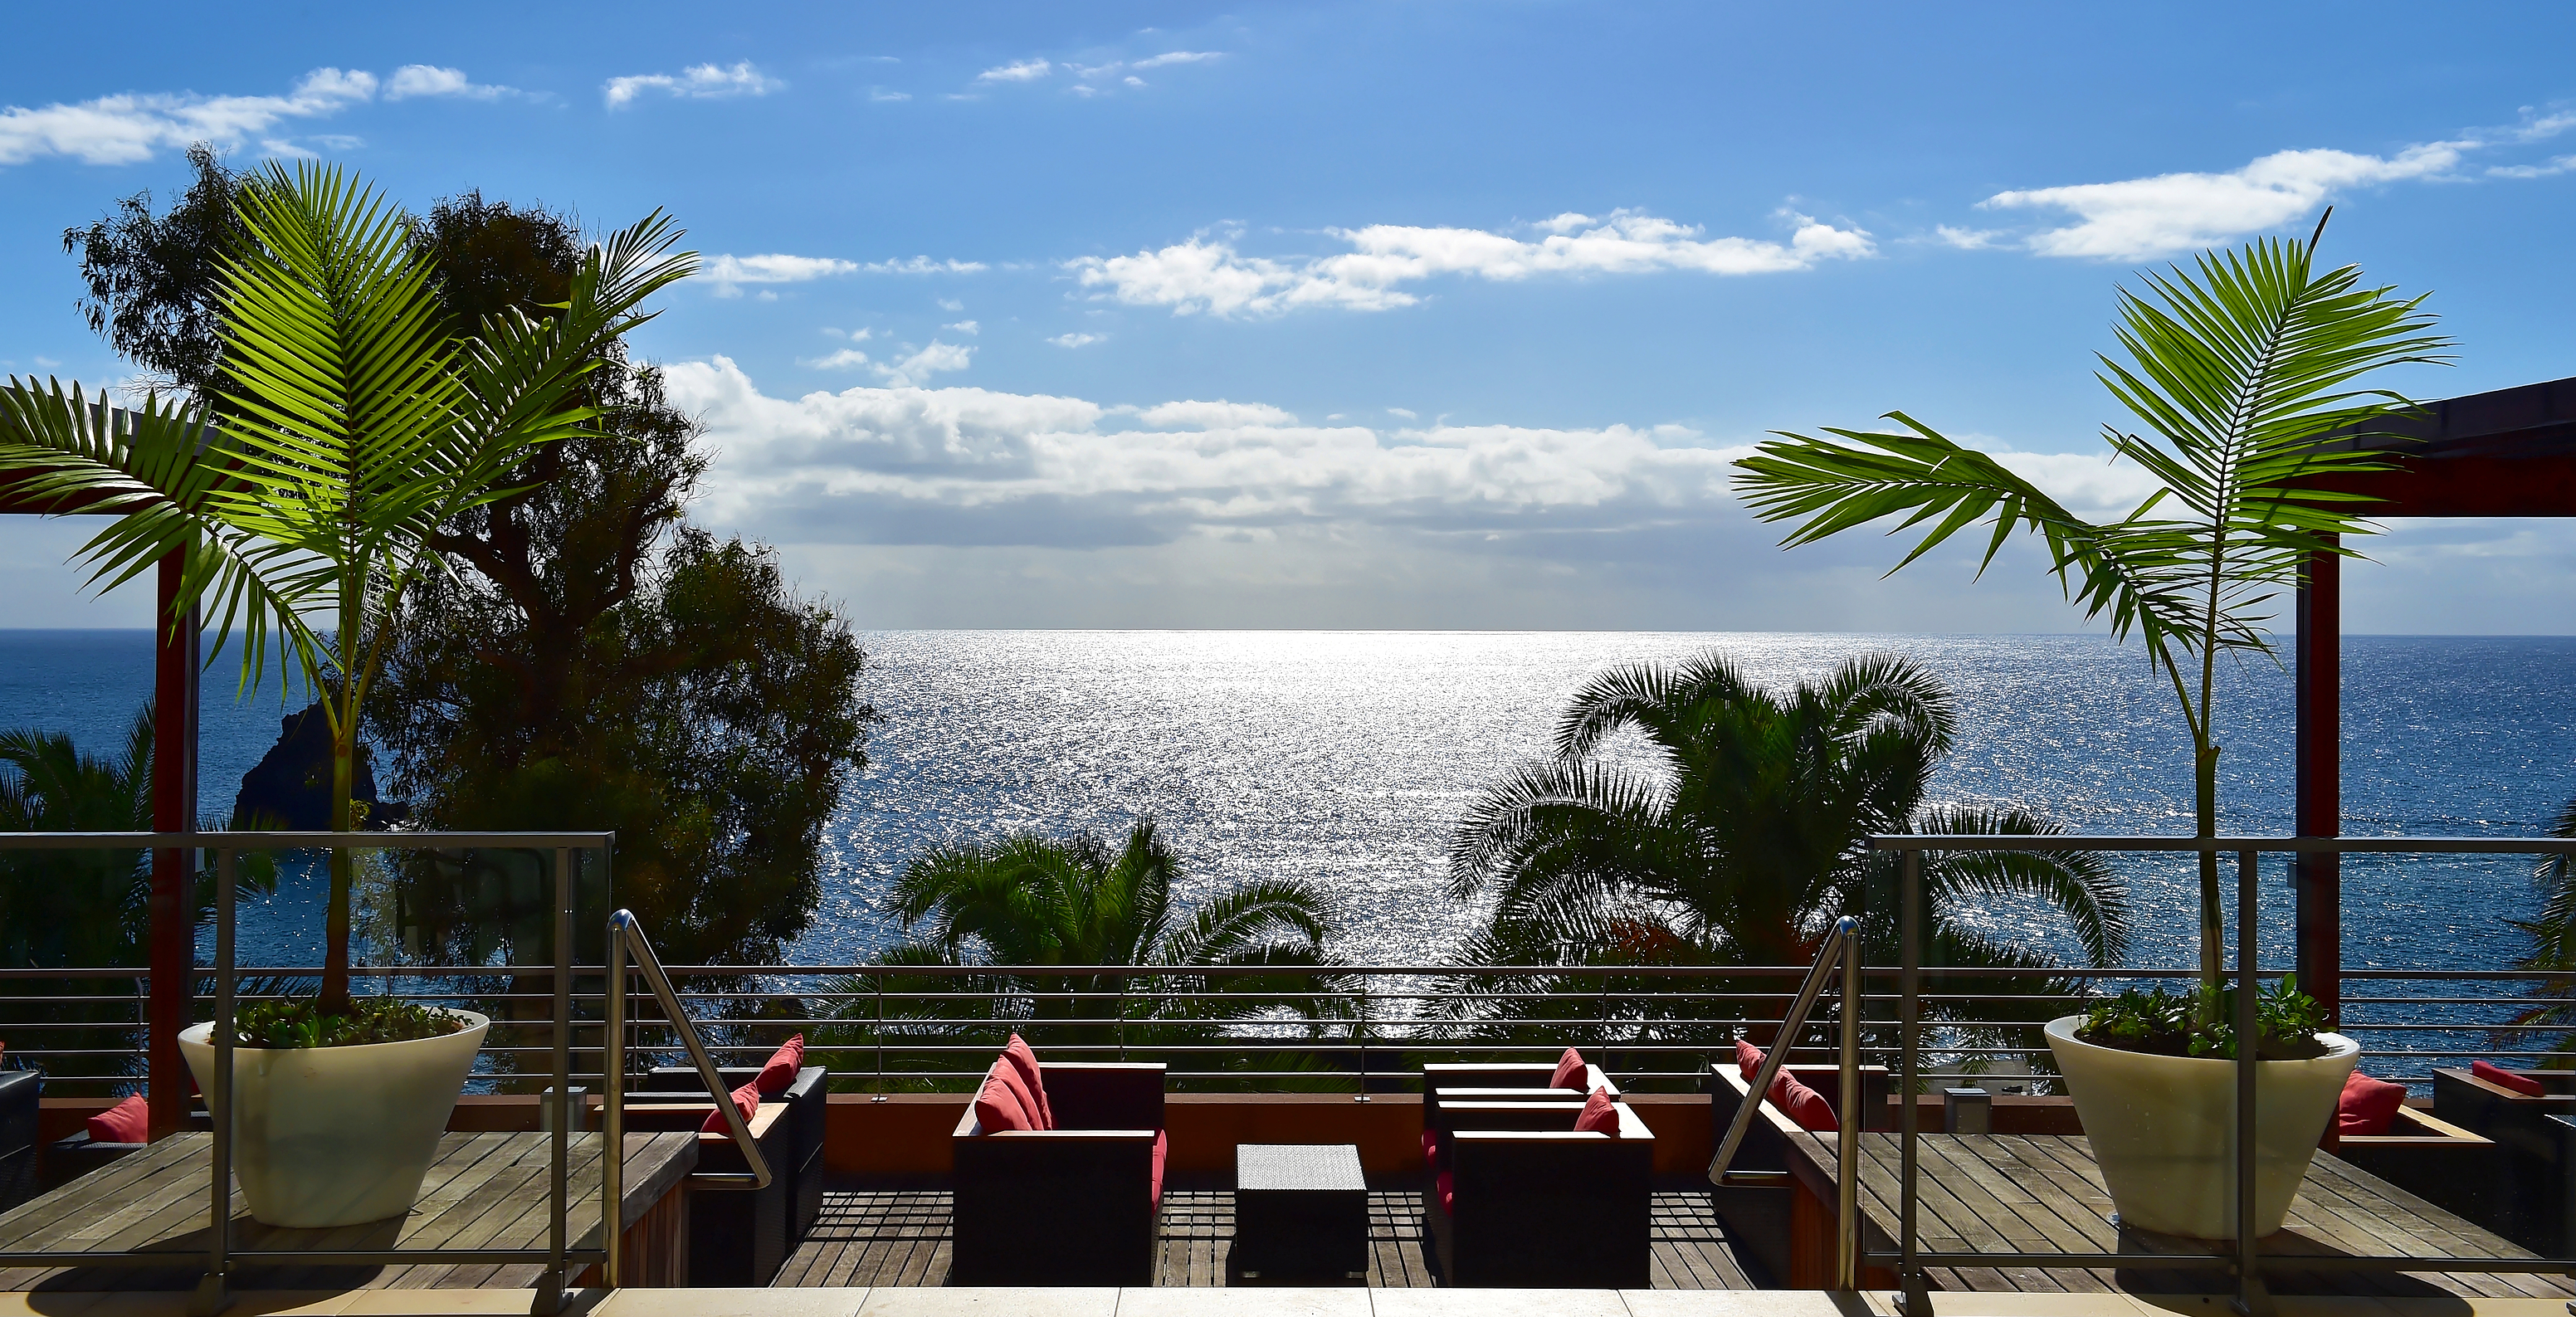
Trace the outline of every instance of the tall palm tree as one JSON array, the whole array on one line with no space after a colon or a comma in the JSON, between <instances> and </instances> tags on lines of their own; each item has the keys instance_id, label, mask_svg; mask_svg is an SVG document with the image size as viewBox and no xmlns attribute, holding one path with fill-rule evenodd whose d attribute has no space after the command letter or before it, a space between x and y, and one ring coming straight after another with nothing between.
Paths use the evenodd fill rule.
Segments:
<instances>
[{"instance_id":1,"label":"tall palm tree","mask_svg":"<svg viewBox=\"0 0 2576 1317\"><path fill-rule=\"evenodd\" d=\"M1038 1041L1135 1047L1215 1040L1226 1023L1336 1015L1346 977L1335 973L1326 942L1337 931L1333 903L1310 883L1284 878L1250 880L1185 906L1175 894L1185 878L1179 861L1150 817L1137 820L1120 846L1093 834L1057 838L1028 833L934 849L910 863L892 890L894 910L911 936L881 958L889 965L966 967L954 977L885 976L884 988L899 996L889 1018L945 1022L941 1030L970 1019L1046 1026ZM1032 973L1027 967L1135 967L1144 973ZM976 993L973 999L902 998L907 991ZM867 975L838 985L843 992L871 993L876 985ZM1248 975L1192 973L1216 968L1276 970ZM873 1008L854 1001L848 1015Z\"/></svg>"},{"instance_id":2,"label":"tall palm tree","mask_svg":"<svg viewBox=\"0 0 2576 1317\"><path fill-rule=\"evenodd\" d=\"M1837 917L1860 915L1865 959L1893 959L1897 917L1891 857L1865 848L1869 835L1915 831L2037 836L2057 829L2019 809L1925 808L1928 775L1952 746L1958 714L1939 681L1902 657L1856 657L1824 679L1780 692L1754 685L1726 658L1711 653L1673 665L1642 663L1611 669L1584 685L1557 725L1554 757L1522 765L1489 788L1462 820L1451 846L1448 886L1455 899L1491 901L1485 925L1453 958L1464 1010L1489 1017L1544 1016L1547 1007L1489 996L1509 979L1470 973L1473 965L1785 966L1810 963ZM2129 943L2126 891L2092 853L1940 852L1925 858L1930 968L2031 968L2035 991L2052 956L1979 920L1994 901L2051 911L2091 965L2114 964ZM1641 1019L1651 998L1624 999L1674 982L1642 975L1603 986L1600 1009ZM1605 741L1621 731L1640 734L1656 762L1642 773L1596 759ZM1529 991L1592 991L1596 977L1519 983Z\"/></svg>"},{"instance_id":3,"label":"tall palm tree","mask_svg":"<svg viewBox=\"0 0 2576 1317\"><path fill-rule=\"evenodd\" d=\"M2543 1062L2549 1069L2576 1065L2576 1033L2566 1027L2576 1024L2576 859L2563 853L2544 858L2535 868L2535 876L2545 890L2542 912L2534 921L2508 921L2532 938L2532 951L2515 961L2516 969L2566 972L2570 977L2544 980L2533 994L2544 1001L2517 1014L2507 1027L2494 1033L2494 1046L2509 1046L2537 1035L2548 1039L2553 1050L2566 1055ZM2576 839L2576 799L2569 800L2550 831L2553 837Z\"/></svg>"},{"instance_id":4,"label":"tall palm tree","mask_svg":"<svg viewBox=\"0 0 2576 1317\"><path fill-rule=\"evenodd\" d=\"M2197 836L2217 836L2219 753L2215 732L2216 663L2221 652L2272 654L2264 628L2279 592L2294 587L2313 553L2358 554L2342 540L2376 529L2360 516L2361 497L2315 487L2321 479L2391 469L2392 457L2360 447L2417 405L2391 390L2355 388L2362 376L2388 365L2448 361L2422 300L2359 285L2359 268L2315 269L2325 218L2305 244L2264 239L2232 252L2202 254L2191 271L2148 272L2146 297L2120 290L2118 335L2128 360L2099 356L2105 388L2146 427L2144 435L2107 424L2102 435L2115 456L2138 462L2161 486L2121 520L2097 524L2078 517L1992 456L1961 445L1898 411L1899 433L1826 429L1847 444L1787 432L1738 463L1737 485L1761 519L1800 521L1783 546L1805 544L1888 516L1902 516L1897 532L1931 522L1898 570L1972 524L1991 523L1980 572L2018 528L2041 536L2060 582L2092 618L2108 617L2115 639L2140 638L2153 670L2168 675L2193 743ZM2200 1020L2217 1020L2224 958L2218 855L2200 855Z\"/></svg>"},{"instance_id":5,"label":"tall palm tree","mask_svg":"<svg viewBox=\"0 0 2576 1317\"><path fill-rule=\"evenodd\" d=\"M511 475L537 446L588 431L576 389L610 342L650 317L634 310L650 294L694 270L694 253L670 253L678 234L658 212L590 249L563 305L541 321L510 308L483 317L470 337L452 338L429 256L410 240L410 220L370 187L335 167L274 164L236 194L244 242L222 262L222 396L204 404L150 397L117 428L75 388L10 379L0 390L0 471L25 473L24 494L121 514L81 548L94 586L113 588L175 551L186 555L179 611L161 625L186 626L187 609L205 600L220 641L241 627L244 687L258 682L273 637L321 698L333 745L333 829L358 827L351 794L362 705L387 653L386 612L420 573L445 567L426 544L443 522L511 492ZM322 993L328 1010L347 1006L351 857L334 853Z\"/></svg>"}]
</instances>

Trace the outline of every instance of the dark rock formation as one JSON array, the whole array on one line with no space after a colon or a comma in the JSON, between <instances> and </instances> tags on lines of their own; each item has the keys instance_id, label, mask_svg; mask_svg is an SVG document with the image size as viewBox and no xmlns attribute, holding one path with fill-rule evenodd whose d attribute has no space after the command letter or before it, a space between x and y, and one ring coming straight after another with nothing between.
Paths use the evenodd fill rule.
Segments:
<instances>
[{"instance_id":1,"label":"dark rock formation","mask_svg":"<svg viewBox=\"0 0 2576 1317\"><path fill-rule=\"evenodd\" d=\"M302 831L324 831L331 827L332 749L328 721L318 702L283 719L280 739L244 777L235 803L236 817L246 825ZM405 804L379 802L367 748L361 743L354 766L352 799L364 806L363 827L383 827L402 821L409 813Z\"/></svg>"}]
</instances>

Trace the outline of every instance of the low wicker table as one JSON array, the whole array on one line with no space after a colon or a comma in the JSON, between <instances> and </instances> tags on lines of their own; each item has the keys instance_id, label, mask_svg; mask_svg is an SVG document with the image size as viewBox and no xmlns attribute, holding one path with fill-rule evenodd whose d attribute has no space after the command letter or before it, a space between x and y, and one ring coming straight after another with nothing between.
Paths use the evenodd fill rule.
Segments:
<instances>
[{"instance_id":1,"label":"low wicker table","mask_svg":"<svg viewBox=\"0 0 2576 1317\"><path fill-rule=\"evenodd\" d=\"M1235 1197L1235 1233L1230 1263L1244 1278L1322 1277L1365 1280L1369 1262L1367 1189L1356 1145L1289 1145L1251 1144L1238 1146Z\"/></svg>"}]
</instances>

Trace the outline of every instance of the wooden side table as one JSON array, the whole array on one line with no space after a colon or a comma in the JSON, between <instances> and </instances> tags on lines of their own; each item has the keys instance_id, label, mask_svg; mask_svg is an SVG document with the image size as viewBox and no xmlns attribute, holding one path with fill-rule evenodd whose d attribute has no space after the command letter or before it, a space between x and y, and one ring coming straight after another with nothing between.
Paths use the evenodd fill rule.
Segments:
<instances>
[{"instance_id":1,"label":"wooden side table","mask_svg":"<svg viewBox=\"0 0 2576 1317\"><path fill-rule=\"evenodd\" d=\"M1368 1263L1367 1189L1356 1145L1294 1145L1248 1144L1238 1146L1232 1264L1245 1278L1318 1277L1365 1280Z\"/></svg>"}]
</instances>

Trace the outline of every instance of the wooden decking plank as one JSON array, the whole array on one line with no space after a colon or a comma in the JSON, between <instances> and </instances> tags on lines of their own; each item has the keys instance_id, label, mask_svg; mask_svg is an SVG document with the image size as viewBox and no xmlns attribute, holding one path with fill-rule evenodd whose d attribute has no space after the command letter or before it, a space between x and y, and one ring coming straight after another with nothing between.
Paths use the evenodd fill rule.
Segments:
<instances>
[{"instance_id":1,"label":"wooden decking plank","mask_svg":"<svg viewBox=\"0 0 2576 1317\"><path fill-rule=\"evenodd\" d=\"M1995 1193L1984 1179L1994 1173L1973 1151L1959 1146L1954 1135L1931 1141L1920 1150L1936 1167L1935 1181L1947 1191L1958 1209L1983 1229L1965 1232L1993 1251L2040 1253L2058 1251L2056 1242ZM2072 1288L2055 1269L2019 1266L1999 1269L2025 1291L2061 1292ZM1947 1167L1951 1175L1937 1175L1937 1169Z\"/></svg>"}]
</instances>

